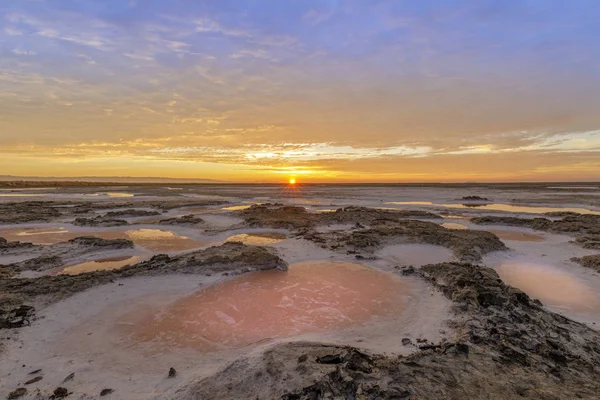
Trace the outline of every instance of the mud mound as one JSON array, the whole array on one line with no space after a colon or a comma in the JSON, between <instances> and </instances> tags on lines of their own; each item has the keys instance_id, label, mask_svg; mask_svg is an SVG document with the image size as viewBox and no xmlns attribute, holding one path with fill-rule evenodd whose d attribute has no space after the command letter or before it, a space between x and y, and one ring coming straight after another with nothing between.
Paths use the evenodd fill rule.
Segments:
<instances>
[{"instance_id":1,"label":"mud mound","mask_svg":"<svg viewBox=\"0 0 600 400\"><path fill-rule=\"evenodd\" d=\"M362 250L372 253L377 249L388 244L411 243L420 243L444 246L452 250L454 254L458 259L466 261L479 261L483 255L493 251L506 250L505 244L495 235L489 232L469 230L457 230L447 229L435 223L415 220L401 220L397 221L386 221L367 229L358 229L351 231L338 231L322 233L311 231L304 232L302 238L321 244L334 250L343 249L350 251Z\"/></svg>"},{"instance_id":2,"label":"mud mound","mask_svg":"<svg viewBox=\"0 0 600 400\"><path fill-rule=\"evenodd\" d=\"M27 242L12 241L12 242L0 237L0 255L12 254L20 252L24 250L29 249L29 250L39 248L40 246Z\"/></svg>"},{"instance_id":3,"label":"mud mound","mask_svg":"<svg viewBox=\"0 0 600 400\"><path fill-rule=\"evenodd\" d=\"M234 212L238 215L242 217L249 226L256 227L262 227L280 229L295 229L311 227L317 224L318 216L307 212L305 208L296 206L287 206L279 204L271 204L267 203L262 205L253 205L247 209Z\"/></svg>"},{"instance_id":4,"label":"mud mound","mask_svg":"<svg viewBox=\"0 0 600 400\"><path fill-rule=\"evenodd\" d=\"M456 303L457 335L455 341L422 346L420 351L408 357L388 355L373 355L356 348L307 343L289 343L276 346L259 355L242 358L214 375L160 398L210 398L215 399L248 398L299 400L342 399L515 399L519 398L544 399L578 398L595 399L600 391L600 382L596 379L600 364L600 334L580 324L544 310L539 304L520 291L504 284L492 269L469 264L446 263L422 267L421 275Z\"/></svg>"},{"instance_id":5,"label":"mud mound","mask_svg":"<svg viewBox=\"0 0 600 400\"><path fill-rule=\"evenodd\" d=\"M153 211L134 209L126 209L128 210L116 211L112 211L105 214L105 217L110 218L120 218L133 217L137 217L154 216L162 214L157 211Z\"/></svg>"},{"instance_id":6,"label":"mud mound","mask_svg":"<svg viewBox=\"0 0 600 400\"><path fill-rule=\"evenodd\" d=\"M384 220L395 221L408 218L435 219L441 219L442 217L436 214L424 211L414 210L385 210L362 207L351 206L338 209L334 212L318 214L318 219L320 224L335 223L358 223L370 225Z\"/></svg>"},{"instance_id":7,"label":"mud mound","mask_svg":"<svg viewBox=\"0 0 600 400\"><path fill-rule=\"evenodd\" d=\"M305 208L296 206L287 206L280 204L254 205L247 209L235 213L244 218L248 225L255 227L293 229L304 229L311 228L317 225L324 225L348 223L353 223L370 225L385 221L398 221L407 218L415 218L432 219L441 218L439 215L424 211L412 210L385 210L353 206L341 208L333 212L313 214L308 212Z\"/></svg>"},{"instance_id":8,"label":"mud mound","mask_svg":"<svg viewBox=\"0 0 600 400\"><path fill-rule=\"evenodd\" d=\"M174 225L191 226L199 224L204 222L203 219L193 214L161 220L157 223L167 225Z\"/></svg>"},{"instance_id":9,"label":"mud mound","mask_svg":"<svg viewBox=\"0 0 600 400\"><path fill-rule=\"evenodd\" d=\"M13 224L37 222L48 222L61 216L62 214L59 210L53 207L55 204L54 202L32 201L26 201L24 202L18 202L0 203L0 223L7 224Z\"/></svg>"},{"instance_id":10,"label":"mud mound","mask_svg":"<svg viewBox=\"0 0 600 400\"><path fill-rule=\"evenodd\" d=\"M71 223L77 226L100 227L111 227L128 225L129 223L125 220L121 219L117 219L106 216L96 216L98 217L90 218L78 217Z\"/></svg>"},{"instance_id":11,"label":"mud mound","mask_svg":"<svg viewBox=\"0 0 600 400\"><path fill-rule=\"evenodd\" d=\"M570 260L578 263L585 267L593 269L597 271L598 272L600 272L600 254L595 254L597 255L590 255L579 258L573 258Z\"/></svg>"}]
</instances>

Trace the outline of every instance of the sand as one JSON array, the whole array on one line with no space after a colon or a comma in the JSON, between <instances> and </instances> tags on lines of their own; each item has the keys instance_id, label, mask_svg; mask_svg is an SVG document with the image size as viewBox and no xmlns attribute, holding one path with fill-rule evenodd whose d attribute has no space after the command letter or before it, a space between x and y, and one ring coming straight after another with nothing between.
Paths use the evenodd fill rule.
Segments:
<instances>
[{"instance_id":1,"label":"sand","mask_svg":"<svg viewBox=\"0 0 600 400\"><path fill-rule=\"evenodd\" d=\"M444 297L438 281L432 282L418 275L434 264L466 260L496 270L503 281L542 301L542 312L555 312L596 331L600 325L600 276L594 269L582 267L571 259L599 253L576 242L576 233L557 233L510 226L474 225L468 218L487 215L532 218L550 210L600 214L600 198L593 187L565 189L560 185L489 187L390 187L308 186L292 191L275 186L210 186L148 187L27 190L0 197L0 235L9 241L29 241L40 247L13 248L5 244L0 250L0 264L6 265L56 253L58 248L72 249L61 253L58 267L33 270L28 264L16 277L38 276L116 268L164 253L174 256L232 241L268 247L292 267L288 272L276 271L222 273L149 276L136 276L96 286L48 306L38 301L31 326L0 331L7 338L0 348L0 397L4 397L32 377L27 373L39 369L43 379L29 386L30 396L38 389L47 397L57 386L66 385L74 398L97 397L104 388L115 389L108 398L118 399L189 398L214 384L216 398L227 398L225 388L237 369L227 371L228 366L239 364L259 372L270 350L282 357L318 353L318 346L352 346L366 352L404 357L421 353L417 339L435 344L460 343L465 317L456 312L457 299ZM249 222L243 213L255 204L276 203L305 207L306 214L290 211L293 215L282 223L277 215L262 226L260 219ZM61 245L66 240L88 235L110 239L122 238L134 241L131 248L87 248ZM109 212L126 224L114 227L73 225L76 218L109 218ZM202 223L163 225L160 221L176 219L192 213L201 218ZM390 209L404 210L397 218L428 223L394 222ZM408 241L395 236L414 228L420 231ZM289 380L302 387L308 382L293 375ZM460 200L466 196L488 197L489 201ZM338 212L340 206L371 207ZM170 367L177 369L177 379L167 378ZM472 231L489 231L498 237L490 238ZM280 360L293 370L296 360ZM467 243L492 247L467 249ZM63 379L73 373L75 378L63 384ZM49 202L15 205L11 202ZM259 385L250 389L261 394Z\"/></svg>"}]
</instances>

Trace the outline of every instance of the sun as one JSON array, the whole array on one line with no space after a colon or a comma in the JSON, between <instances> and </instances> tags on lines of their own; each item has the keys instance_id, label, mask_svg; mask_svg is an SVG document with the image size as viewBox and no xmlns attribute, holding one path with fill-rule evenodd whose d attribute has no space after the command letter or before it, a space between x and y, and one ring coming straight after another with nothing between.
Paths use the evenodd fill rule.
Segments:
<instances>
[{"instance_id":1,"label":"sun","mask_svg":"<svg viewBox=\"0 0 600 400\"><path fill-rule=\"evenodd\" d=\"M295 185L296 183L296 179L294 178L290 178L289 180L289 184L291 185Z\"/></svg>"}]
</instances>

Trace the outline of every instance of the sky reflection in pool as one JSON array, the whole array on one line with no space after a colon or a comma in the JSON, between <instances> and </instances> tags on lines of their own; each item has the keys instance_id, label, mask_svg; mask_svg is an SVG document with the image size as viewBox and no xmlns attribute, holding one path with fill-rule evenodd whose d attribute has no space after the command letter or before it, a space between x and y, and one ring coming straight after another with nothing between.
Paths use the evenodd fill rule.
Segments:
<instances>
[{"instance_id":1,"label":"sky reflection in pool","mask_svg":"<svg viewBox=\"0 0 600 400\"><path fill-rule=\"evenodd\" d=\"M285 337L303 333L344 328L363 323L376 316L388 316L401 314L405 307L405 296L410 294L410 285L405 280L358 264L343 262L315 261L291 265L288 271L267 271L251 273L201 290L195 294L172 303L166 308L147 309L143 307L123 317L118 327L127 339L136 342L152 342L152 349L179 347L189 347L204 351L239 347L270 338Z\"/></svg>"},{"instance_id":2,"label":"sky reflection in pool","mask_svg":"<svg viewBox=\"0 0 600 400\"><path fill-rule=\"evenodd\" d=\"M123 257L109 258L85 262L67 267L60 271L58 274L76 275L82 273L103 270L112 270L136 263L141 259L137 256L132 256L130 257Z\"/></svg>"},{"instance_id":3,"label":"sky reflection in pool","mask_svg":"<svg viewBox=\"0 0 600 400\"><path fill-rule=\"evenodd\" d=\"M414 201L416 202L388 202L384 204L405 205L424 205L451 208L474 209L482 211L490 210L493 211L499 211L523 213L535 213L535 214L551 212L571 212L585 214L591 214L600 215L600 211L596 211L583 208L563 207L522 206L505 204L488 204L476 205L454 204L450 204L426 202Z\"/></svg>"},{"instance_id":4,"label":"sky reflection in pool","mask_svg":"<svg viewBox=\"0 0 600 400\"><path fill-rule=\"evenodd\" d=\"M536 298L546 305L577 312L600 314L600 294L594 289L572 275L555 267L527 262L518 262L512 261L502 263L497 267L497 271L503 281L510 285L521 289L531 297Z\"/></svg>"}]
</instances>

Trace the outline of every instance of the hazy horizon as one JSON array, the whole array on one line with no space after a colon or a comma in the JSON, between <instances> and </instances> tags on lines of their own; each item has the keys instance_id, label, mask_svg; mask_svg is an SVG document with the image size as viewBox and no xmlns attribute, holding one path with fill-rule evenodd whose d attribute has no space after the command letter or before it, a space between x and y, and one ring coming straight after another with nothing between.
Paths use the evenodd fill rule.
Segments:
<instances>
[{"instance_id":1,"label":"hazy horizon","mask_svg":"<svg viewBox=\"0 0 600 400\"><path fill-rule=\"evenodd\" d=\"M0 4L0 175L52 177L93 176L162 177L240 182L285 182L293 176L300 182L364 183L459 182L579 182L600 180L600 25L600 1L436 1L402 2L387 0L198 1L178 0L167 2L128 0L25 0Z\"/></svg>"}]
</instances>

